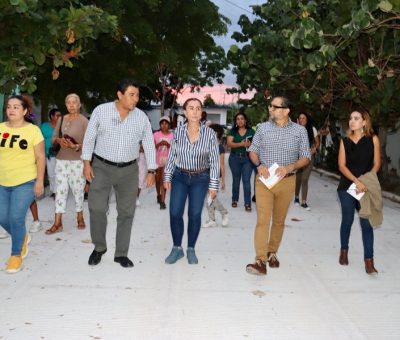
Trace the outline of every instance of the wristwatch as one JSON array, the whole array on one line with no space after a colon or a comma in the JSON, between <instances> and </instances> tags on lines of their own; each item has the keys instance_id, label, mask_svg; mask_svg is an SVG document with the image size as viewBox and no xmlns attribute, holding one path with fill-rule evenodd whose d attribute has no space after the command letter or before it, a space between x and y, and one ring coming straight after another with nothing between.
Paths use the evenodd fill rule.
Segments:
<instances>
[{"instance_id":1,"label":"wristwatch","mask_svg":"<svg viewBox=\"0 0 400 340\"><path fill-rule=\"evenodd\" d=\"M148 170L147 173L150 174L154 174L157 172L154 170Z\"/></svg>"}]
</instances>

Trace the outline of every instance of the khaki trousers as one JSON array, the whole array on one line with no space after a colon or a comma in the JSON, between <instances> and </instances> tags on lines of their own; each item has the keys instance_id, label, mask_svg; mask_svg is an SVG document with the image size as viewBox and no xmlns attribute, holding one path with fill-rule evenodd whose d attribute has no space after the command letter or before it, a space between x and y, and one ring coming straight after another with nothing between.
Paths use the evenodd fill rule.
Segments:
<instances>
[{"instance_id":1,"label":"khaki trousers","mask_svg":"<svg viewBox=\"0 0 400 340\"><path fill-rule=\"evenodd\" d=\"M296 176L285 177L270 190L261 182L257 176L255 189L256 193L257 222L255 230L255 240L256 260L267 261L267 252L277 252L279 248L282 239L287 212L293 196L295 188L295 182Z\"/></svg>"}]
</instances>

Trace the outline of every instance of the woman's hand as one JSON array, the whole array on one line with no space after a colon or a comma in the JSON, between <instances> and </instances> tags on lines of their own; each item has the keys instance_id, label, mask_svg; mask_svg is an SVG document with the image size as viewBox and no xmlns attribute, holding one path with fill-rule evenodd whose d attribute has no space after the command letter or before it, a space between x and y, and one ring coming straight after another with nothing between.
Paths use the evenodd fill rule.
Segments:
<instances>
[{"instance_id":1,"label":"woman's hand","mask_svg":"<svg viewBox=\"0 0 400 340\"><path fill-rule=\"evenodd\" d=\"M356 184L356 192L358 193L363 192L367 192L368 189L367 188L362 182L357 179L353 182Z\"/></svg>"},{"instance_id":2,"label":"woman's hand","mask_svg":"<svg viewBox=\"0 0 400 340\"><path fill-rule=\"evenodd\" d=\"M208 192L211 199L214 199L217 195L217 190L213 189L209 189Z\"/></svg>"},{"instance_id":3,"label":"woman's hand","mask_svg":"<svg viewBox=\"0 0 400 340\"><path fill-rule=\"evenodd\" d=\"M247 148L251 145L251 141L250 141L246 139L242 141L242 146L246 148Z\"/></svg>"},{"instance_id":4,"label":"woman's hand","mask_svg":"<svg viewBox=\"0 0 400 340\"><path fill-rule=\"evenodd\" d=\"M148 173L146 179L146 187L148 188L153 186L155 182L155 174L153 173Z\"/></svg>"},{"instance_id":5,"label":"woman's hand","mask_svg":"<svg viewBox=\"0 0 400 340\"><path fill-rule=\"evenodd\" d=\"M35 182L34 189L34 193L36 197L40 197L44 192L44 188L43 181L39 180L36 180Z\"/></svg>"},{"instance_id":6,"label":"woman's hand","mask_svg":"<svg viewBox=\"0 0 400 340\"><path fill-rule=\"evenodd\" d=\"M164 185L164 189L167 191L170 191L171 189L171 182L164 182L163 185Z\"/></svg>"}]
</instances>

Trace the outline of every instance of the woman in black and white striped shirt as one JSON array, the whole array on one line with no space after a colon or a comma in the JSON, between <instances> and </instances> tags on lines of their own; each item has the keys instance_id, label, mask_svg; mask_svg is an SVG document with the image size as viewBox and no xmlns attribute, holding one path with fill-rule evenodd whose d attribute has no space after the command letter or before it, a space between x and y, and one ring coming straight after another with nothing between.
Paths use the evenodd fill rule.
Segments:
<instances>
[{"instance_id":1,"label":"woman in black and white striped shirt","mask_svg":"<svg viewBox=\"0 0 400 340\"><path fill-rule=\"evenodd\" d=\"M167 164L165 168L164 179L164 186L166 190L171 190L170 205L170 225L173 241L173 247L165 262L171 265L184 256L183 250L181 245L184 231L183 215L187 198L189 202L188 211L188 239L187 258L189 264L198 264L194 248L201 228L201 214L205 197L208 191L210 197L215 199L219 185L219 179L220 171L218 145L216 136L213 130L200 123L203 106L201 101L195 98L189 98L183 105L186 119L186 123L178 127L175 131Z\"/></svg>"}]
</instances>

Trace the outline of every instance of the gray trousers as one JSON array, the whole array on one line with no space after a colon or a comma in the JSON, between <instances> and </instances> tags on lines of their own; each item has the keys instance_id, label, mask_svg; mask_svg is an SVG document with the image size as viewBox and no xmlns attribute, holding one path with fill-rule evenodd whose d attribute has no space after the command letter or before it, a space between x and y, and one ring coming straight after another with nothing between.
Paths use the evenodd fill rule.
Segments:
<instances>
[{"instance_id":1,"label":"gray trousers","mask_svg":"<svg viewBox=\"0 0 400 340\"><path fill-rule=\"evenodd\" d=\"M116 241L115 257L123 256L127 256L129 248L132 226L136 205L136 198L138 186L138 168L137 163L121 168L106 164L95 158L92 164L94 175L90 188L88 203L90 215L90 229L92 241L96 251L103 251L107 249L106 237L107 223L107 215L110 192L113 187L116 199L117 218Z\"/></svg>"},{"instance_id":2,"label":"gray trousers","mask_svg":"<svg viewBox=\"0 0 400 340\"><path fill-rule=\"evenodd\" d=\"M219 211L222 214L220 215L224 215L228 213L228 212L222 204L218 199L216 196L213 201L211 205L208 205L206 199L206 205L209 217L209 220L215 221L215 210Z\"/></svg>"}]
</instances>

